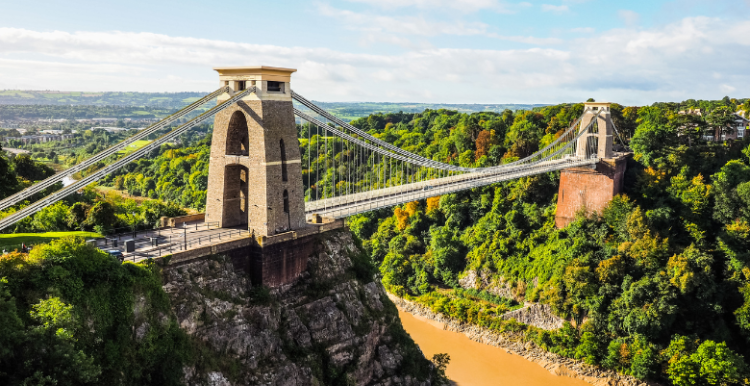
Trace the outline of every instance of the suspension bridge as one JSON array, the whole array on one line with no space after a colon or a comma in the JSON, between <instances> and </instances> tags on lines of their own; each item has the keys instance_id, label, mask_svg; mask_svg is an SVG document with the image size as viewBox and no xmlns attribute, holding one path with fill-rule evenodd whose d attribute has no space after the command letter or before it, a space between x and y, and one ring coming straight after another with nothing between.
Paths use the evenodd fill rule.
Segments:
<instances>
[{"instance_id":1,"label":"suspension bridge","mask_svg":"<svg viewBox=\"0 0 750 386\"><path fill-rule=\"evenodd\" d=\"M582 115L550 143L529 156L509 163L484 167L461 166L445 160L429 158L404 150L338 118L291 89L290 82L294 69L261 66L218 68L220 87L197 101L115 145L69 169L54 175L0 201L0 210L7 210L37 196L72 174L87 170L106 159L109 163L69 185L0 219L0 229L5 229L157 149L211 118L215 119L210 159L205 223L211 223L222 229L239 229L237 237L255 236L269 238L291 232L303 233L305 229L357 214L405 203L547 172L581 167L592 169L602 160L613 158L613 136L616 131L607 103L587 103ZM123 156L117 154L136 141L154 138L149 144ZM318 129L315 136L308 129L306 138L298 132L296 121L307 122ZM215 100L216 105L199 114L200 109ZM185 238L182 249L189 249Z\"/></svg>"}]
</instances>

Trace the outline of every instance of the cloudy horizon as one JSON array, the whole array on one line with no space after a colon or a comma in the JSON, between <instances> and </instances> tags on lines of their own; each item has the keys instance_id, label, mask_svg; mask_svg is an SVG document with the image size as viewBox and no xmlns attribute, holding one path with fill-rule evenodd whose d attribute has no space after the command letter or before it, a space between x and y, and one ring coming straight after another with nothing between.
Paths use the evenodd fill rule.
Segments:
<instances>
[{"instance_id":1,"label":"cloudy horizon","mask_svg":"<svg viewBox=\"0 0 750 386\"><path fill-rule=\"evenodd\" d=\"M127 8L112 10L121 16L110 21L81 22L96 9L73 15L55 8L51 1L36 11L36 23L21 4L10 6L0 19L0 89L173 92L213 90L219 85L213 67L233 65L265 65L298 68L292 79L292 88L314 100L348 102L497 103L558 103L593 98L632 105L689 99L719 99L726 95L745 98L750 81L747 71L750 41L750 0L720 0L708 7L694 0L630 2L624 7L593 0L578 0L513 3L495 0L428 1L424 0L351 0L275 5L258 2L230 3L226 7L244 11L221 13L225 19L216 20L216 8L189 1L185 3L196 10L183 11L165 26L153 22L161 10L135 23ZM142 0L132 2L134 10Z\"/></svg>"}]
</instances>

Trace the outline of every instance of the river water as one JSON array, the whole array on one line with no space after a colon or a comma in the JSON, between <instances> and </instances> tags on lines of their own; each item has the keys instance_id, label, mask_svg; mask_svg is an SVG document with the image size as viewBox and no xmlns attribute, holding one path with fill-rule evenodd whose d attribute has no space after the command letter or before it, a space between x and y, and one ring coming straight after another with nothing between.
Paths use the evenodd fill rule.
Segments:
<instances>
[{"instance_id":1,"label":"river water","mask_svg":"<svg viewBox=\"0 0 750 386\"><path fill-rule=\"evenodd\" d=\"M399 314L404 328L418 345L428 359L437 353L449 353L450 361L446 373L456 386L496 386L500 385L517 386L591 386L584 381L567 377L554 375L542 367L519 356L510 354L500 348L472 341L463 334L455 332L443 330L441 324L420 317L416 317L409 313L399 310Z\"/></svg>"}]
</instances>

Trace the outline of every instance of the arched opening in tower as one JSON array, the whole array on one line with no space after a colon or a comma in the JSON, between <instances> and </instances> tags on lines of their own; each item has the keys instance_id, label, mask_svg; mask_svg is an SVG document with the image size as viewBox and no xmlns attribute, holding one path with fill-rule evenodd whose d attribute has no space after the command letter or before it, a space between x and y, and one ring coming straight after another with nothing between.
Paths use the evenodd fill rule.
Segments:
<instances>
[{"instance_id":1,"label":"arched opening in tower","mask_svg":"<svg viewBox=\"0 0 750 386\"><path fill-rule=\"evenodd\" d=\"M287 170L287 160L286 156L285 145L283 139L281 139L280 142L280 151L281 161L282 181L285 181L284 182L288 181Z\"/></svg>"},{"instance_id":2,"label":"arched opening in tower","mask_svg":"<svg viewBox=\"0 0 750 386\"><path fill-rule=\"evenodd\" d=\"M225 166L222 227L228 227L248 224L248 180L249 172L245 166L235 164Z\"/></svg>"},{"instance_id":3,"label":"arched opening in tower","mask_svg":"<svg viewBox=\"0 0 750 386\"><path fill-rule=\"evenodd\" d=\"M233 155L248 156L249 140L247 122L244 113L240 111L236 111L231 116L226 138L226 155Z\"/></svg>"}]
</instances>

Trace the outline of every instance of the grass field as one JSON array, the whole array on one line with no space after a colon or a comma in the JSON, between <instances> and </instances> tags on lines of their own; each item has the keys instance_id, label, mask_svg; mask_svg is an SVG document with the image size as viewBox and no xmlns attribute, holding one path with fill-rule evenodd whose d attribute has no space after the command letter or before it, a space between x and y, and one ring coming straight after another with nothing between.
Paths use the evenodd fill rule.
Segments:
<instances>
[{"instance_id":1,"label":"grass field","mask_svg":"<svg viewBox=\"0 0 750 386\"><path fill-rule=\"evenodd\" d=\"M68 232L58 232L34 233L0 234L0 247L6 247L19 248L22 243L29 245L35 245L45 243L60 238L70 236L89 238L102 237L100 234L94 232L74 231Z\"/></svg>"},{"instance_id":2,"label":"grass field","mask_svg":"<svg viewBox=\"0 0 750 386\"><path fill-rule=\"evenodd\" d=\"M123 150L117 153L122 154L127 154L139 149L145 146L151 142L152 141L144 140L139 140L130 145L124 150Z\"/></svg>"}]
</instances>

